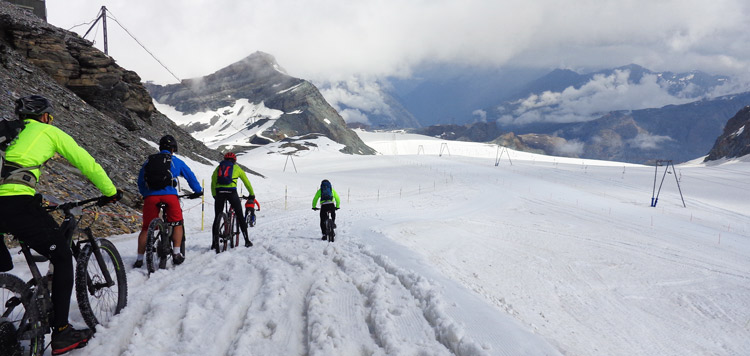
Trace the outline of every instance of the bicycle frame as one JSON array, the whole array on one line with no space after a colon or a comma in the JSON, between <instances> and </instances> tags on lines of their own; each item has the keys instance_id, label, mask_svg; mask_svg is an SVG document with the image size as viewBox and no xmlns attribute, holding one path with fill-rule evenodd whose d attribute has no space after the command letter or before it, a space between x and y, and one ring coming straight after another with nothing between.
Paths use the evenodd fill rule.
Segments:
<instances>
[{"instance_id":1,"label":"bicycle frame","mask_svg":"<svg viewBox=\"0 0 750 356\"><path fill-rule=\"evenodd\" d=\"M226 236L229 236L229 240L234 239L234 247L239 246L239 227L236 214L229 201L230 200L226 200L224 205L224 209L227 216L229 220L228 226L226 228L230 231L225 231Z\"/></svg>"}]
</instances>

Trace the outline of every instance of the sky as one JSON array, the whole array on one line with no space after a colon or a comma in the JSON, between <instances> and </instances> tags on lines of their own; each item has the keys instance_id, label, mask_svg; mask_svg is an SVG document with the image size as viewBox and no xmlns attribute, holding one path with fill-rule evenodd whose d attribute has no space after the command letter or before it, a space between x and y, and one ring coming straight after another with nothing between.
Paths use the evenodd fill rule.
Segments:
<instances>
[{"instance_id":1,"label":"sky","mask_svg":"<svg viewBox=\"0 0 750 356\"><path fill-rule=\"evenodd\" d=\"M145 0L119 1L68 0L47 2L48 21L54 25L84 34L90 25L75 26L91 22L102 6L175 75L170 73L157 63L113 20L108 21L109 52L121 66L136 71L143 79L165 84L212 73L257 51L271 53L290 75L311 80L342 80L355 76L382 78L390 76L408 77L419 64L435 62L483 66L525 66L547 68L565 68L584 71L636 63L652 70L681 72L698 69L712 74L745 75L750 71L750 32L746 31L746 22L750 15L750 3L744 0L638 0L620 1L575 0L562 2L555 0L410 0L406 1L368 0L359 1L319 0L238 1L234 0ZM101 27L95 40L97 47L102 48Z\"/></svg>"},{"instance_id":2,"label":"sky","mask_svg":"<svg viewBox=\"0 0 750 356\"><path fill-rule=\"evenodd\" d=\"M711 163L678 164L662 186L656 208L651 207L654 167L611 162L555 157L508 150L497 161L497 146L466 142L447 142L422 135L358 132L362 139L381 154L369 156L340 154L341 145L322 137L311 141L318 148L294 155L295 168L288 167L279 142L240 155L238 160L266 177L249 176L260 205L256 226L249 229L254 246L217 254L209 250L213 200L206 196L204 221L199 200L182 200L187 236L186 262L148 276L144 269L131 269L136 257L136 233L109 237L116 245L127 269L128 306L100 328L88 346L69 355L285 355L422 355L497 356L542 355L613 356L750 355L750 216L748 212L750 162L747 158ZM335 243L321 241L317 212L311 210L311 201L323 177L330 180L341 199ZM214 167L185 159L200 179L209 178ZM14 253L14 274L29 276L22 256ZM83 326L75 300L71 308L71 323Z\"/></svg>"}]
</instances>

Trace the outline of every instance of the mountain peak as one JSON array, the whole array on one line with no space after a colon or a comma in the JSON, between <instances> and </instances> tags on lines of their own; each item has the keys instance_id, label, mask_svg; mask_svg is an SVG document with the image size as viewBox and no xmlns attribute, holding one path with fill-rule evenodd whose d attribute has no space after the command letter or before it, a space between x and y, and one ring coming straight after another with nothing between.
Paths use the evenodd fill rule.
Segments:
<instances>
[{"instance_id":1,"label":"mountain peak","mask_svg":"<svg viewBox=\"0 0 750 356\"><path fill-rule=\"evenodd\" d=\"M274 56L268 53L260 51L256 51L240 61L230 65L230 67L234 66L249 67L256 69L259 67L267 67L272 68L279 72L283 74L288 75L287 71L279 65Z\"/></svg>"}]
</instances>

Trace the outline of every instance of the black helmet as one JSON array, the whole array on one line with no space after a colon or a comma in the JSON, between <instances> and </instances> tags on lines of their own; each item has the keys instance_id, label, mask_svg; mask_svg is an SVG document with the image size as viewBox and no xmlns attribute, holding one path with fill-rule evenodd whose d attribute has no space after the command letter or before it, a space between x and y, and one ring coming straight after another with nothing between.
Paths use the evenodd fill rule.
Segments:
<instances>
[{"instance_id":1,"label":"black helmet","mask_svg":"<svg viewBox=\"0 0 750 356\"><path fill-rule=\"evenodd\" d=\"M37 118L43 114L52 112L52 106L48 99L42 96L36 95L30 95L32 96L23 97L16 100L15 105L15 113L22 118L28 117Z\"/></svg>"},{"instance_id":2,"label":"black helmet","mask_svg":"<svg viewBox=\"0 0 750 356\"><path fill-rule=\"evenodd\" d=\"M159 150L168 150L174 153L177 152L178 148L177 146L177 142L173 136L169 135L165 135L160 139L159 144Z\"/></svg>"}]
</instances>

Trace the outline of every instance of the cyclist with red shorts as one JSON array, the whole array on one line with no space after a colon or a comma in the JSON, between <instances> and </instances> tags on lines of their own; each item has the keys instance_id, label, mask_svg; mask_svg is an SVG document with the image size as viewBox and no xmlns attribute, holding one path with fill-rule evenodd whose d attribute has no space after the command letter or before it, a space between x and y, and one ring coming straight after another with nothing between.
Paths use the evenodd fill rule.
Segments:
<instances>
[{"instance_id":1,"label":"cyclist with red shorts","mask_svg":"<svg viewBox=\"0 0 750 356\"><path fill-rule=\"evenodd\" d=\"M158 217L159 210L157 206L158 203L166 203L167 221L179 224L173 227L173 263L179 266L184 260L184 256L179 252L184 231L182 211L180 206L176 184L177 177L181 176L185 178L193 192L188 198L197 198L203 194L203 190L195 175L183 161L174 155L177 151L177 143L174 137L170 135L165 135L160 139L159 146L160 152L149 157L140 170L137 183L141 194L144 198L143 211L143 225L138 240L137 260L132 267L139 268L143 266L143 259L146 247L147 231L152 220Z\"/></svg>"}]
</instances>

